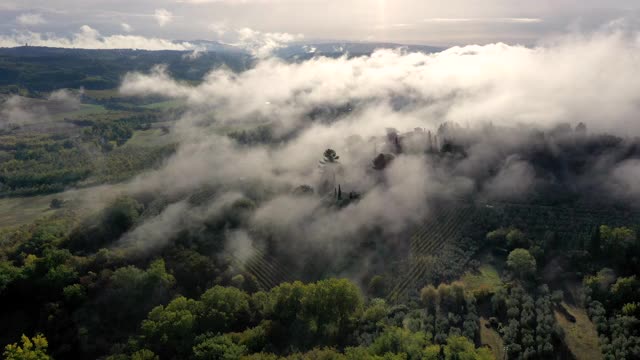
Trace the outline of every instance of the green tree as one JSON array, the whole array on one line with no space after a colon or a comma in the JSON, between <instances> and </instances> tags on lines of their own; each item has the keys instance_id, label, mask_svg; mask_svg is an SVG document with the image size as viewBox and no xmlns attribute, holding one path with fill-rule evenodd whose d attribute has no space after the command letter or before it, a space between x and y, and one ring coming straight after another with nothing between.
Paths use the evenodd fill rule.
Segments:
<instances>
[{"instance_id":1,"label":"green tree","mask_svg":"<svg viewBox=\"0 0 640 360\"><path fill-rule=\"evenodd\" d=\"M634 316L638 315L638 310L639 312L640 306L636 303L626 303L622 308L622 314L626 316Z\"/></svg>"},{"instance_id":2,"label":"green tree","mask_svg":"<svg viewBox=\"0 0 640 360\"><path fill-rule=\"evenodd\" d=\"M331 187L335 189L336 185L336 168L339 163L338 160L341 158L337 154L333 149L327 149L323 154L323 159L319 162L324 171L324 169L329 169L333 178Z\"/></svg>"},{"instance_id":3,"label":"green tree","mask_svg":"<svg viewBox=\"0 0 640 360\"><path fill-rule=\"evenodd\" d=\"M159 360L159 356L147 349L143 349L133 353L131 356L131 360Z\"/></svg>"},{"instance_id":4,"label":"green tree","mask_svg":"<svg viewBox=\"0 0 640 360\"><path fill-rule=\"evenodd\" d=\"M504 245L506 241L506 237L510 230L505 228L499 228L486 234L486 238L492 245L499 246L504 246Z\"/></svg>"},{"instance_id":5,"label":"green tree","mask_svg":"<svg viewBox=\"0 0 640 360\"><path fill-rule=\"evenodd\" d=\"M6 345L3 355L6 360L49 360L51 356L47 355L48 341L43 335L39 334L32 338L22 335L21 340L22 345L17 343Z\"/></svg>"},{"instance_id":6,"label":"green tree","mask_svg":"<svg viewBox=\"0 0 640 360\"><path fill-rule=\"evenodd\" d=\"M371 296L376 297L383 297L385 292L386 286L384 277L383 277L379 275L374 275L369 282L368 287L368 292Z\"/></svg>"},{"instance_id":7,"label":"green tree","mask_svg":"<svg viewBox=\"0 0 640 360\"><path fill-rule=\"evenodd\" d=\"M331 149L326 149L323 154L323 159L319 162L324 165L327 164L332 164L337 163L340 158L337 154L335 150Z\"/></svg>"},{"instance_id":8,"label":"green tree","mask_svg":"<svg viewBox=\"0 0 640 360\"><path fill-rule=\"evenodd\" d=\"M438 292L433 285L428 285L421 290L421 299L422 303L425 307L429 313L434 313L439 303L439 297Z\"/></svg>"},{"instance_id":9,"label":"green tree","mask_svg":"<svg viewBox=\"0 0 640 360\"><path fill-rule=\"evenodd\" d=\"M0 293L11 283L15 280L21 277L22 274L20 268L13 266L12 262L6 261L0 261Z\"/></svg>"},{"instance_id":10,"label":"green tree","mask_svg":"<svg viewBox=\"0 0 640 360\"><path fill-rule=\"evenodd\" d=\"M442 347L439 345L428 345L424 350L422 356L422 360L439 360L441 359L440 355L442 351Z\"/></svg>"},{"instance_id":11,"label":"green tree","mask_svg":"<svg viewBox=\"0 0 640 360\"><path fill-rule=\"evenodd\" d=\"M128 266L117 269L110 277L108 272L104 272L104 278L109 281L101 288L98 296L85 303L74 316L84 329L80 336L81 341L91 342L93 339L100 338L102 344L107 344L125 341L129 334L135 331L151 310L160 304L168 302L171 294L170 290L174 286L175 280L172 275L168 274L163 260L156 260L150 264L148 269L143 270L133 266Z\"/></svg>"},{"instance_id":12,"label":"green tree","mask_svg":"<svg viewBox=\"0 0 640 360\"><path fill-rule=\"evenodd\" d=\"M359 290L354 284L345 279L328 279L307 286L307 290L302 300L303 311L302 315L307 322L311 324L310 330L315 333L323 337L331 339L340 339L346 336L350 331L357 320L357 315L360 315L363 307L363 300Z\"/></svg>"},{"instance_id":13,"label":"green tree","mask_svg":"<svg viewBox=\"0 0 640 360\"><path fill-rule=\"evenodd\" d=\"M238 360L247 353L247 348L241 345L236 345L229 336L224 335L210 337L208 336L201 337L197 340L197 344L193 348L193 357L197 360Z\"/></svg>"},{"instance_id":14,"label":"green tree","mask_svg":"<svg viewBox=\"0 0 640 360\"><path fill-rule=\"evenodd\" d=\"M506 237L507 243L510 248L520 248L525 247L529 245L529 242L526 237L524 233L518 229L512 229L507 233Z\"/></svg>"},{"instance_id":15,"label":"green tree","mask_svg":"<svg viewBox=\"0 0 640 360\"><path fill-rule=\"evenodd\" d=\"M385 300L377 298L371 301L362 316L362 320L366 323L376 325L385 319L389 312L389 307Z\"/></svg>"},{"instance_id":16,"label":"green tree","mask_svg":"<svg viewBox=\"0 0 640 360\"><path fill-rule=\"evenodd\" d=\"M90 217L70 235L69 239L70 243L73 248L84 252L91 251L95 251L107 244L119 239L123 234L132 228L139 218L143 208L135 199L126 196L122 196L110 203L104 210L94 217Z\"/></svg>"},{"instance_id":17,"label":"green tree","mask_svg":"<svg viewBox=\"0 0 640 360\"><path fill-rule=\"evenodd\" d=\"M221 273L221 269L217 265L215 257L210 258L199 253L192 249L179 248L170 251L164 258L167 263L167 267L176 279L176 283L180 286L183 295L193 297L199 296L207 289L214 285L213 280Z\"/></svg>"},{"instance_id":18,"label":"green tree","mask_svg":"<svg viewBox=\"0 0 640 360\"><path fill-rule=\"evenodd\" d=\"M147 319L142 321L141 328L144 344L157 352L163 354L176 354L182 357L188 356L195 336L194 331L198 316L201 312L202 306L200 302L182 297L178 297L172 301L165 307L161 305L154 308L148 315Z\"/></svg>"},{"instance_id":19,"label":"green tree","mask_svg":"<svg viewBox=\"0 0 640 360\"><path fill-rule=\"evenodd\" d=\"M201 328L208 331L217 332L238 331L251 320L251 309L249 304L250 296L245 292L239 289L232 287L215 286L204 293L200 299L203 310L201 320Z\"/></svg>"},{"instance_id":20,"label":"green tree","mask_svg":"<svg viewBox=\"0 0 640 360\"><path fill-rule=\"evenodd\" d=\"M53 209L60 209L63 205L64 201L57 198L55 198L51 200L50 204L50 208Z\"/></svg>"},{"instance_id":21,"label":"green tree","mask_svg":"<svg viewBox=\"0 0 640 360\"><path fill-rule=\"evenodd\" d=\"M634 244L637 237L635 232L631 229L624 227L620 227L612 228L603 224L600 229L600 236L602 244L605 249L613 252L629 250Z\"/></svg>"},{"instance_id":22,"label":"green tree","mask_svg":"<svg viewBox=\"0 0 640 360\"><path fill-rule=\"evenodd\" d=\"M614 301L616 305L621 306L626 303L634 302L635 301L640 300L640 283L635 275L630 277L622 277L618 278L616 282L611 286L610 292Z\"/></svg>"},{"instance_id":23,"label":"green tree","mask_svg":"<svg viewBox=\"0 0 640 360\"><path fill-rule=\"evenodd\" d=\"M525 249L519 248L512 251L508 256L507 261L507 265L517 274L522 278L534 274L536 270L536 259Z\"/></svg>"},{"instance_id":24,"label":"green tree","mask_svg":"<svg viewBox=\"0 0 640 360\"><path fill-rule=\"evenodd\" d=\"M494 359L489 350L484 348L476 349L471 341L465 337L461 336L452 336L447 339L446 345L444 348L445 360L485 360Z\"/></svg>"},{"instance_id":25,"label":"green tree","mask_svg":"<svg viewBox=\"0 0 640 360\"><path fill-rule=\"evenodd\" d=\"M85 287L80 284L73 284L63 288L63 295L66 301L71 304L76 305L82 303L86 298L86 291Z\"/></svg>"},{"instance_id":26,"label":"green tree","mask_svg":"<svg viewBox=\"0 0 640 360\"><path fill-rule=\"evenodd\" d=\"M258 326L248 329L239 334L236 342L240 345L246 346L249 352L259 352L266 348L270 343L269 337L272 331L272 327L273 323L269 319L261 322Z\"/></svg>"},{"instance_id":27,"label":"green tree","mask_svg":"<svg viewBox=\"0 0 640 360\"><path fill-rule=\"evenodd\" d=\"M345 360L347 359L344 354L342 354L336 350L331 348L316 348L306 353L299 353L293 354L283 359L284 360Z\"/></svg>"},{"instance_id":28,"label":"green tree","mask_svg":"<svg viewBox=\"0 0 640 360\"><path fill-rule=\"evenodd\" d=\"M373 354L370 349L360 346L358 347L350 347L345 350L345 360L359 360L363 359L370 360L407 360L406 354L400 354L386 353L382 356Z\"/></svg>"},{"instance_id":29,"label":"green tree","mask_svg":"<svg viewBox=\"0 0 640 360\"><path fill-rule=\"evenodd\" d=\"M396 354L407 353L407 360L417 360L422 358L423 351L427 343L427 338L426 334L421 332L413 333L408 330L397 327L388 327L383 334L378 337L370 347L372 353L381 356L390 353Z\"/></svg>"},{"instance_id":30,"label":"green tree","mask_svg":"<svg viewBox=\"0 0 640 360\"><path fill-rule=\"evenodd\" d=\"M302 314L302 300L305 295L307 288L302 282L296 281L292 283L284 283L272 289L269 293L269 306L268 313L272 315L273 319L284 325L292 325L298 318L298 314Z\"/></svg>"},{"instance_id":31,"label":"green tree","mask_svg":"<svg viewBox=\"0 0 640 360\"><path fill-rule=\"evenodd\" d=\"M243 275L241 274L239 274L232 277L231 282L234 287L238 287L236 288L242 289L245 282L245 279Z\"/></svg>"}]
</instances>

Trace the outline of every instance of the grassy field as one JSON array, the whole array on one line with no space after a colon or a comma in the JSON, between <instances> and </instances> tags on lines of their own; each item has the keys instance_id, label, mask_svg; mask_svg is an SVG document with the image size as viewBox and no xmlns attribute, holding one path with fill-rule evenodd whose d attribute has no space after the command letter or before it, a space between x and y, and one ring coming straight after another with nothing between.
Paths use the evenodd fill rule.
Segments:
<instances>
[{"instance_id":1,"label":"grassy field","mask_svg":"<svg viewBox=\"0 0 640 360\"><path fill-rule=\"evenodd\" d=\"M171 143L175 140L171 133L164 133L163 129L157 128L151 128L153 129L145 130L135 131L133 135L127 142L123 147L155 147L167 145Z\"/></svg>"},{"instance_id":2,"label":"grassy field","mask_svg":"<svg viewBox=\"0 0 640 360\"><path fill-rule=\"evenodd\" d=\"M75 119L89 116L94 115L99 115L104 114L108 112L102 105L88 104L81 104L79 109L72 111L58 113L53 115L52 118L57 121L62 120L66 118L71 118Z\"/></svg>"},{"instance_id":3,"label":"grassy field","mask_svg":"<svg viewBox=\"0 0 640 360\"><path fill-rule=\"evenodd\" d=\"M62 193L24 197L18 197L0 198L0 228L17 226L30 223L41 217L54 214L65 209L70 209L87 213L98 209L110 200L120 194L125 185L117 184L119 185L102 185L78 189L69 190ZM62 199L65 203L62 209L54 210L50 208L51 200L55 198Z\"/></svg>"},{"instance_id":4,"label":"grassy field","mask_svg":"<svg viewBox=\"0 0 640 360\"><path fill-rule=\"evenodd\" d=\"M52 199L56 197L55 195L47 195L45 196L24 197L4 198L0 199L0 228L25 224L29 223L42 216L54 214L57 210L51 210L49 206Z\"/></svg>"},{"instance_id":5,"label":"grassy field","mask_svg":"<svg viewBox=\"0 0 640 360\"><path fill-rule=\"evenodd\" d=\"M474 273L468 272L462 277L462 281L465 285L466 289L470 291L474 291L483 288L493 291L498 287L502 285L502 282L499 275L497 270L493 266L488 264L483 264L479 269L479 273Z\"/></svg>"},{"instance_id":6,"label":"grassy field","mask_svg":"<svg viewBox=\"0 0 640 360\"><path fill-rule=\"evenodd\" d=\"M176 100L170 100L159 102L154 103L143 106L144 108L156 110L166 110L178 108L185 106L186 102L183 100L178 99Z\"/></svg>"},{"instance_id":7,"label":"grassy field","mask_svg":"<svg viewBox=\"0 0 640 360\"><path fill-rule=\"evenodd\" d=\"M504 349L504 344L500 336L494 329L485 327L487 323L488 325L488 320L484 318L480 318L480 337L482 346L489 346L493 353L495 358L500 360L505 358Z\"/></svg>"},{"instance_id":8,"label":"grassy field","mask_svg":"<svg viewBox=\"0 0 640 360\"><path fill-rule=\"evenodd\" d=\"M85 90L85 95L94 99L100 100L114 97L118 97L120 95L118 90L116 87L115 89L97 90Z\"/></svg>"},{"instance_id":9,"label":"grassy field","mask_svg":"<svg viewBox=\"0 0 640 360\"><path fill-rule=\"evenodd\" d=\"M601 349L599 345L598 336L595 327L588 317L584 309L579 308L563 303L565 307L576 319L575 323L570 322L562 314L557 311L554 312L555 317L558 324L564 331L565 335L565 342L577 360L595 360L602 359Z\"/></svg>"}]
</instances>

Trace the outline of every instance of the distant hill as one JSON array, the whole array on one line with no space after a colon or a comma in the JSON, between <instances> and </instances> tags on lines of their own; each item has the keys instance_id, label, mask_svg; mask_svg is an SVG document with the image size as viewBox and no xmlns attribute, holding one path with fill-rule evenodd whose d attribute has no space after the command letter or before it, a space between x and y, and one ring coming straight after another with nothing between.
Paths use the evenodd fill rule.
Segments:
<instances>
[{"instance_id":1,"label":"distant hill","mask_svg":"<svg viewBox=\"0 0 640 360\"><path fill-rule=\"evenodd\" d=\"M204 50L195 56L188 56L193 52L189 51L161 50L155 51L128 49L115 49L107 50L38 47L28 46L9 48L0 48L0 93L15 93L27 89L30 93L47 92L61 88L78 88L83 87L90 90L110 89L119 86L123 76L130 71L149 71L154 65L165 64L172 76L182 80L197 82L210 70L221 66L225 66L237 72L245 70L253 66L256 59L245 50L239 47L214 41L197 40L189 42ZM414 45L405 45L389 43L343 42L309 43L300 42L278 49L274 55L287 61L301 61L318 56L336 57L369 55L377 49L390 49L403 48L409 51L430 53L442 51L444 48Z\"/></svg>"},{"instance_id":2,"label":"distant hill","mask_svg":"<svg viewBox=\"0 0 640 360\"><path fill-rule=\"evenodd\" d=\"M126 73L132 71L148 71L155 65L166 64L171 74L181 80L198 81L213 68L225 66L239 72L251 66L254 60L251 56L243 52L231 51L204 52L195 57L188 57L189 52L179 51L152 51L125 49L111 50L69 49L25 46L13 48L0 48L0 92L11 92L17 89L26 89L30 92L46 92L61 88L84 88L92 90L108 89L117 87Z\"/></svg>"},{"instance_id":3,"label":"distant hill","mask_svg":"<svg viewBox=\"0 0 640 360\"><path fill-rule=\"evenodd\" d=\"M296 43L280 49L276 51L276 55L285 59L301 59L310 58L316 56L323 56L334 57L346 55L355 56L369 55L378 49L396 49L400 48L405 49L410 52L417 52L432 53L444 51L446 48L420 45L406 45L391 43L359 42L324 42L322 43Z\"/></svg>"},{"instance_id":4,"label":"distant hill","mask_svg":"<svg viewBox=\"0 0 640 360\"><path fill-rule=\"evenodd\" d=\"M365 42L342 42L338 41L322 42L308 42L304 41L290 44L275 51L275 55L284 59L313 57L314 56L327 56L332 57L346 55L368 55L379 49L395 49L402 48L412 52L418 52L431 53L443 51L446 48L421 45L408 45L393 43ZM240 47L215 41L203 40L192 40L184 41L180 40L179 42L188 42L205 51L222 52L246 52Z\"/></svg>"},{"instance_id":5,"label":"distant hill","mask_svg":"<svg viewBox=\"0 0 640 360\"><path fill-rule=\"evenodd\" d=\"M204 40L178 40L174 43L182 43L187 42L193 45L197 48L209 52L227 52L242 53L246 53L246 51L240 47L228 44L223 43L218 41Z\"/></svg>"}]
</instances>

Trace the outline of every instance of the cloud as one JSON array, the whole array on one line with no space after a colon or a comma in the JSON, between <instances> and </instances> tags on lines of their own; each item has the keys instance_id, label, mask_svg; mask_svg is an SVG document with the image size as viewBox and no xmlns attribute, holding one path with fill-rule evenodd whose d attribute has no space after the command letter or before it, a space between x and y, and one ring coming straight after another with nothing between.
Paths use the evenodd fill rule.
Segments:
<instances>
[{"instance_id":1,"label":"cloud","mask_svg":"<svg viewBox=\"0 0 640 360\"><path fill-rule=\"evenodd\" d=\"M248 28L243 28L237 31L238 39L233 45L241 47L250 51L255 56L261 58L269 56L273 51L283 47L287 44L294 41L300 40L304 37L300 34L296 35L285 33L264 33Z\"/></svg>"},{"instance_id":2,"label":"cloud","mask_svg":"<svg viewBox=\"0 0 640 360\"><path fill-rule=\"evenodd\" d=\"M84 90L76 91L73 92L69 90L65 89L60 89L52 92L48 95L47 100L52 103L59 107L62 106L64 107L64 111L68 111L75 110L79 108L81 104L81 96L84 92Z\"/></svg>"},{"instance_id":3,"label":"cloud","mask_svg":"<svg viewBox=\"0 0 640 360\"><path fill-rule=\"evenodd\" d=\"M45 34L27 31L17 32L12 35L4 36L0 36L0 47L17 47L26 44L33 46L40 46L66 48L105 49L130 49L153 50L191 50L195 48L193 45L187 42L176 43L165 39L128 35L117 35L103 36L96 30L87 25L83 25L78 32L69 37L60 37L50 34Z\"/></svg>"},{"instance_id":4,"label":"cloud","mask_svg":"<svg viewBox=\"0 0 640 360\"><path fill-rule=\"evenodd\" d=\"M154 13L154 17L156 20L159 26L163 27L173 21L173 14L167 10L163 8L159 8L161 9L156 9Z\"/></svg>"},{"instance_id":5,"label":"cloud","mask_svg":"<svg viewBox=\"0 0 640 360\"><path fill-rule=\"evenodd\" d=\"M618 164L613 170L611 176L606 179L606 190L615 195L622 202L627 201L630 199L640 199L640 186L637 180L640 175L640 159L630 159Z\"/></svg>"},{"instance_id":6,"label":"cloud","mask_svg":"<svg viewBox=\"0 0 640 360\"><path fill-rule=\"evenodd\" d=\"M29 99L14 95L5 99L0 105L0 129L15 126L22 126L36 122L40 115L46 116L46 108L42 106L34 106L34 104L29 104Z\"/></svg>"},{"instance_id":7,"label":"cloud","mask_svg":"<svg viewBox=\"0 0 640 360\"><path fill-rule=\"evenodd\" d=\"M123 31L127 32L131 32L133 31L133 27L127 23L123 23L125 22L121 23L121 27Z\"/></svg>"},{"instance_id":8,"label":"cloud","mask_svg":"<svg viewBox=\"0 0 640 360\"><path fill-rule=\"evenodd\" d=\"M225 22L214 22L216 23L211 23L208 27L208 29L214 32L219 38L224 36L229 30L228 28L228 24Z\"/></svg>"},{"instance_id":9,"label":"cloud","mask_svg":"<svg viewBox=\"0 0 640 360\"><path fill-rule=\"evenodd\" d=\"M244 264L252 258L256 253L253 240L246 230L236 230L235 231L231 231L226 234L226 239L225 250L237 261L241 264Z\"/></svg>"},{"instance_id":10,"label":"cloud","mask_svg":"<svg viewBox=\"0 0 640 360\"><path fill-rule=\"evenodd\" d=\"M259 58L265 58L269 56L276 50L283 47L292 42L301 40L305 37L301 34L294 34L275 32L263 32L246 27L238 29L231 29L225 21L212 23L208 26L209 30L213 31L218 39L225 43L244 49L253 55Z\"/></svg>"},{"instance_id":11,"label":"cloud","mask_svg":"<svg viewBox=\"0 0 640 360\"><path fill-rule=\"evenodd\" d=\"M520 159L516 156L511 156L506 159L499 172L485 184L486 195L490 198L496 200L520 200L525 199L531 192L535 185L535 172L532 166L527 162Z\"/></svg>"},{"instance_id":12,"label":"cloud","mask_svg":"<svg viewBox=\"0 0 640 360\"><path fill-rule=\"evenodd\" d=\"M253 69L239 74L222 71L211 72L199 86L189 86L174 81L160 70L150 74L130 74L123 83L122 91L127 94L157 94L184 98L195 105L212 107L220 121L241 121L253 114L281 119L284 124L294 124L299 116L316 107L328 105L338 106L351 102L388 102L402 97L411 105L398 116L419 121L424 126L446 121L475 124L491 122L503 125L519 124L546 126L570 119L583 121L593 128L613 130L622 133L629 129L640 130L636 117L639 101L640 83L627 81L640 73L634 61L640 52L637 38L615 32L609 34L558 40L556 44L533 48L495 44L480 46L455 47L437 54L405 53L399 50L381 50L368 57L330 59L321 57L295 64L272 59L259 62Z\"/></svg>"},{"instance_id":13,"label":"cloud","mask_svg":"<svg viewBox=\"0 0 640 360\"><path fill-rule=\"evenodd\" d=\"M171 130L180 142L176 153L159 168L138 177L127 184L128 191L178 199L203 188L216 190L208 204L213 204L227 194L238 194L255 202L248 215L224 236L229 244L237 242L243 255L250 244L266 242L296 267L325 257L334 264L360 249L360 239L381 239L391 249L408 228L432 215L442 200L527 201L548 188L580 192L590 198L606 198L622 185L637 201L640 191L633 181L640 172L638 161L620 161L638 148L633 139L622 140L617 151L589 154L579 172L567 165L574 150L601 146L611 140L585 136L559 123L586 123L590 131L607 131L623 135L637 134L640 130L637 115L640 105L640 83L628 80L639 77L640 41L637 33L610 31L591 35L569 35L532 48L502 44L457 47L435 54L413 53L400 50L379 50L368 56L331 58L319 57L292 63L273 58L259 59L252 68L237 74L227 69L216 69L195 85L177 81L161 66L148 73L130 73L124 78L120 91L127 96L163 96L184 100L188 109ZM327 147L339 152L340 164L320 167L318 161ZM374 169L372 162L379 153L392 154L385 168ZM255 133L256 142L235 140L228 131ZM194 216L195 224L160 219L174 228L192 227L204 217ZM304 183L314 190L301 196L293 190ZM356 196L359 200L339 202L334 197L339 185L343 199ZM190 208L166 215L188 214L201 212ZM145 242L146 236L138 236L135 241Z\"/></svg>"},{"instance_id":14,"label":"cloud","mask_svg":"<svg viewBox=\"0 0 640 360\"><path fill-rule=\"evenodd\" d=\"M46 22L42 15L41 14L33 13L27 13L19 15L16 19L17 23L23 25L38 25L46 23Z\"/></svg>"},{"instance_id":15,"label":"cloud","mask_svg":"<svg viewBox=\"0 0 640 360\"><path fill-rule=\"evenodd\" d=\"M52 92L44 99L36 99L13 95L1 100L0 103L0 129L16 126L23 126L38 123L43 123L51 120L50 116L55 113L77 110L81 104L80 97L83 91L77 91L73 92L65 89L61 89Z\"/></svg>"},{"instance_id":16,"label":"cloud","mask_svg":"<svg viewBox=\"0 0 640 360\"><path fill-rule=\"evenodd\" d=\"M454 24L465 23L502 23L521 24L525 24L542 23L544 20L540 18L528 18L508 17L506 18L430 18L424 19L424 22L431 23L450 23Z\"/></svg>"},{"instance_id":17,"label":"cloud","mask_svg":"<svg viewBox=\"0 0 640 360\"><path fill-rule=\"evenodd\" d=\"M202 225L206 220L210 221L216 217L222 215L232 203L243 197L239 194L233 192L224 194L209 204L198 206L194 206L185 201L176 202L164 208L162 212L156 216L152 217L137 227L125 234L114 246L123 249L133 253L141 253L158 250L167 245L169 241L182 231L186 229L195 228Z\"/></svg>"},{"instance_id":18,"label":"cloud","mask_svg":"<svg viewBox=\"0 0 640 360\"><path fill-rule=\"evenodd\" d=\"M203 53L203 50L199 49L195 49L191 52L183 55L182 58L186 60L195 60L201 57Z\"/></svg>"},{"instance_id":19,"label":"cloud","mask_svg":"<svg viewBox=\"0 0 640 360\"><path fill-rule=\"evenodd\" d=\"M638 2L634 0L619 0L606 2L602 0L539 2L492 0L476 3L464 0L446 2L430 0L385 1L378 6L375 1L355 0L348 1L328 0L208 0L130 1L98 0L90 1L54 0L52 4L44 5L42 0L2 0L0 7L8 10L4 20L10 22L21 12L40 12L50 21L45 31L52 31L61 36L78 27L78 20L96 27L124 21L134 25L139 32L157 36L158 26L154 18L154 10L163 8L188 21L181 21L179 26L172 27L172 36L176 39L201 39L207 36L205 24L213 19L224 19L235 28L248 27L266 32L304 33L307 38L357 41L369 38L377 42L402 42L446 46L454 44L486 43L499 41L532 44L545 36L567 30L567 24L579 24L582 29L590 31L614 19L624 16L637 19ZM375 31L375 25L388 26L390 24L412 24L408 27L392 27L393 31ZM450 25L427 23L423 22L425 17L447 21ZM468 23L453 22L461 19ZM341 11L325 11L337 8ZM138 17L141 21L129 20ZM5 26L5 32L11 29Z\"/></svg>"},{"instance_id":20,"label":"cloud","mask_svg":"<svg viewBox=\"0 0 640 360\"><path fill-rule=\"evenodd\" d=\"M216 4L218 3L236 5L240 4L263 3L276 3L285 1L287 0L175 0L179 3L184 3L197 5L210 4ZM299 0L297 1L303 1Z\"/></svg>"}]
</instances>

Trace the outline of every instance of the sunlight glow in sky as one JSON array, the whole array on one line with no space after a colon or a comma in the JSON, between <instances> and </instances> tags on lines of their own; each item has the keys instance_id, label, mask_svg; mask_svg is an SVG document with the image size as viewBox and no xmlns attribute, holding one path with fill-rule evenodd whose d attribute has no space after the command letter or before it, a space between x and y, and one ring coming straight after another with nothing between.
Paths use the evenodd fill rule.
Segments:
<instances>
[{"instance_id":1,"label":"sunlight glow in sky","mask_svg":"<svg viewBox=\"0 0 640 360\"><path fill-rule=\"evenodd\" d=\"M259 34L279 34L302 35L306 41L333 40L368 41L445 45L481 44L497 42L531 45L546 37L573 31L593 31L622 20L628 26L637 26L640 4L638 0L482 0L392 0L181 0L95 0L89 1L67 0L1 0L0 5L0 37L35 34L70 38L86 25L103 36L125 35L168 40L186 40L201 39L231 42L238 40L227 38L243 29L249 29Z\"/></svg>"}]
</instances>

